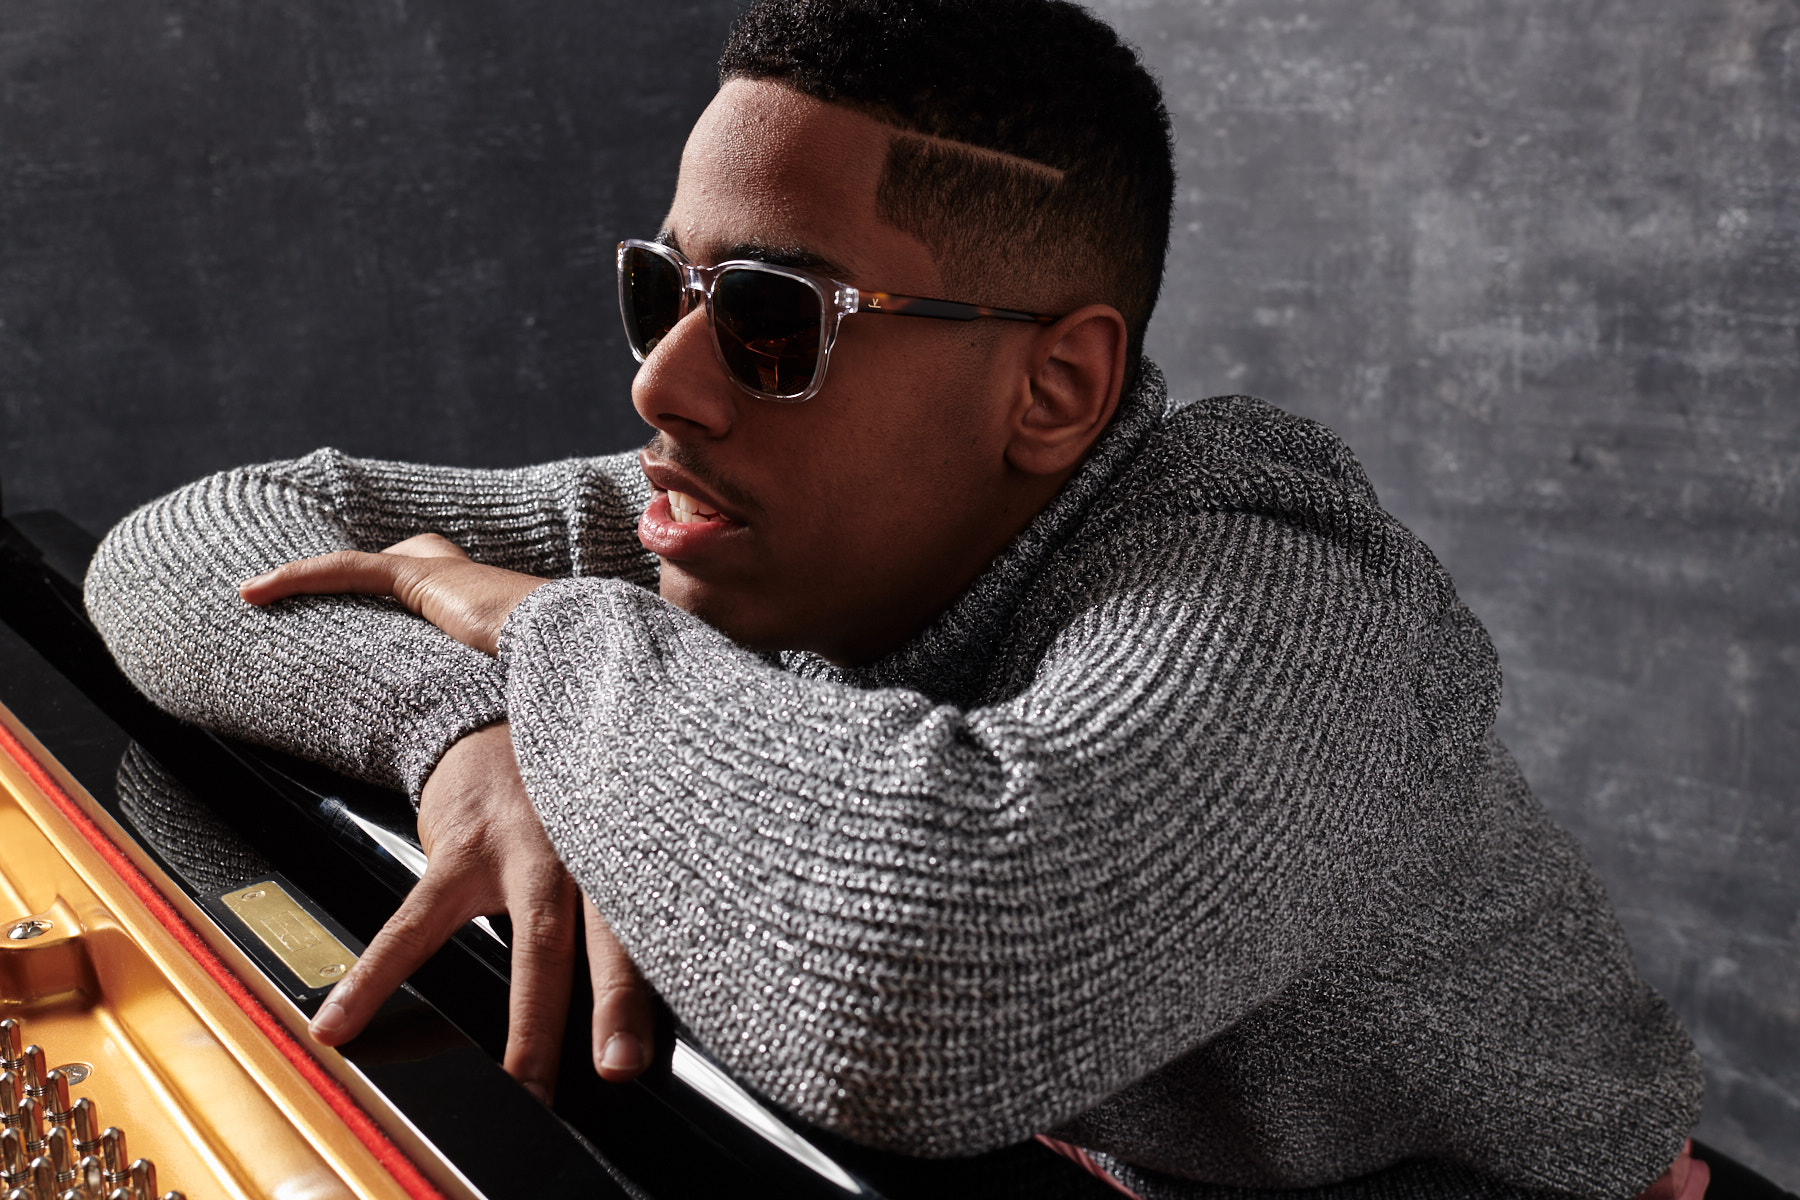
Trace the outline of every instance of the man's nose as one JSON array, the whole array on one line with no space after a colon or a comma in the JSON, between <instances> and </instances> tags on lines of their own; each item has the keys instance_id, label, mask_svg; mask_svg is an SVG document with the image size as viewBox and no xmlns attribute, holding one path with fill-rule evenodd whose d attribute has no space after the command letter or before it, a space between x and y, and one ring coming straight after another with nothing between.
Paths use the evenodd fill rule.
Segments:
<instances>
[{"instance_id":1,"label":"man's nose","mask_svg":"<svg viewBox=\"0 0 1800 1200\"><path fill-rule=\"evenodd\" d=\"M639 369L631 385L634 407L646 422L673 437L724 437L732 427L740 394L719 363L702 307L689 312L662 338Z\"/></svg>"}]
</instances>

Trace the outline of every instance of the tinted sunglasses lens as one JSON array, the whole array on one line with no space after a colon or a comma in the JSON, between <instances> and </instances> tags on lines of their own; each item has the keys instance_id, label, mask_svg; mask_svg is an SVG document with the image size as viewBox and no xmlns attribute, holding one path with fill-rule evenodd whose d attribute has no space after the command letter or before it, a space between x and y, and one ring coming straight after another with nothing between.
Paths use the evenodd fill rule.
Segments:
<instances>
[{"instance_id":1,"label":"tinted sunglasses lens","mask_svg":"<svg viewBox=\"0 0 1800 1200\"><path fill-rule=\"evenodd\" d=\"M646 357L681 318L684 295L684 283L681 271L672 263L654 252L634 247L627 247L621 263L621 310L628 339L636 354Z\"/></svg>"},{"instance_id":2,"label":"tinted sunglasses lens","mask_svg":"<svg viewBox=\"0 0 1800 1200\"><path fill-rule=\"evenodd\" d=\"M775 397L798 397L809 388L818 364L823 320L823 302L818 292L808 284L781 274L752 268L731 268L720 275L713 289L713 322L718 345L728 366L740 381L753 390Z\"/></svg>"}]
</instances>

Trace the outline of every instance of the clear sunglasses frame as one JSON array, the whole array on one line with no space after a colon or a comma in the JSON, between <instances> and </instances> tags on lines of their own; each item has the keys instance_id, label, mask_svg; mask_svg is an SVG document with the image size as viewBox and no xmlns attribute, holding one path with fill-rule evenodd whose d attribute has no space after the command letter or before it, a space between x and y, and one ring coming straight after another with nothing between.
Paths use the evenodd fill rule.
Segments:
<instances>
[{"instance_id":1,"label":"clear sunglasses frame","mask_svg":"<svg viewBox=\"0 0 1800 1200\"><path fill-rule=\"evenodd\" d=\"M694 265L671 246L630 238L618 244L617 255L619 303L634 358L641 363L648 359L631 338L630 286L626 265L628 251L639 250L654 254L676 269L683 282L677 323L693 310L693 296L701 296L716 357L727 377L748 394L780 403L800 403L818 394L826 377L830 353L844 317L860 313L965 321L988 318L1045 325L1058 321L1058 316L880 291L865 290L814 272L755 260L730 260L706 267ZM718 279L735 269L776 275L805 285L818 297L821 323L817 359L805 388L795 394L780 394L751 386L733 368L720 341L714 309L714 292Z\"/></svg>"}]
</instances>

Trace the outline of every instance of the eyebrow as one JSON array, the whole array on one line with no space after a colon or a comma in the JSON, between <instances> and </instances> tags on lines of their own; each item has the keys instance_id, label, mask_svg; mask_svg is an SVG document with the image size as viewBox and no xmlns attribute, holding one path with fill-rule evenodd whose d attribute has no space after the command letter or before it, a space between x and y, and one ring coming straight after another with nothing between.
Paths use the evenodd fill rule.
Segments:
<instances>
[{"instance_id":1,"label":"eyebrow","mask_svg":"<svg viewBox=\"0 0 1800 1200\"><path fill-rule=\"evenodd\" d=\"M763 242L747 241L733 244L720 250L713 261L748 260L815 272L837 279L846 279L850 273L843 265L807 249L790 246L772 246ZM665 229L658 233L655 241L689 257L672 231Z\"/></svg>"}]
</instances>

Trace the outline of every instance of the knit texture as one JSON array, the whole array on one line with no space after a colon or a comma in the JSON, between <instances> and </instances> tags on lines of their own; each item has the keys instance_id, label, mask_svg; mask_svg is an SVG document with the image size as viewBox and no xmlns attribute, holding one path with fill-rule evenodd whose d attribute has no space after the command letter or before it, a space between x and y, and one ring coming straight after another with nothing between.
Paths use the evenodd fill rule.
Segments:
<instances>
[{"instance_id":1,"label":"knit texture","mask_svg":"<svg viewBox=\"0 0 1800 1200\"><path fill-rule=\"evenodd\" d=\"M1492 732L1501 679L1491 643L1429 551L1381 509L1348 449L1324 428L1239 396L1173 406L1150 365L1078 475L956 603L883 661L846 671L808 654L755 655L650 592L656 569L631 532L648 492L629 455L489 473L361 462L330 453L207 479L133 515L107 538L88 578L89 607L131 677L173 711L415 790L443 749L469 728L508 715L524 779L554 844L635 960L693 1033L741 1079L796 1114L869 1144L931 1156L974 1152L1045 1132L1090 1149L1147 1199L1237 1196L1239 1188L1313 1189L1308 1195L1635 1195L1670 1164L1699 1112L1700 1065L1670 1010L1639 978L1601 890L1576 846L1548 821ZM300 553L387 544L432 529L489 562L566 578L535 591L508 620L496 664L389 606L327 597L252 609L235 597L236 580Z\"/></svg>"},{"instance_id":2,"label":"knit texture","mask_svg":"<svg viewBox=\"0 0 1800 1200\"><path fill-rule=\"evenodd\" d=\"M610 574L654 586L657 562L637 543L634 526L650 490L630 456L568 462L508 472L472 471L354 459L328 448L298 460L248 467L210 477L129 514L102 542L87 574L87 610L125 672L158 704L177 715L229 734L275 745L416 796L439 756L462 735L506 716L503 673L492 659L455 642L388 601L361 597L295 597L259 610L237 595L239 582L293 559L344 549L378 551L423 531L441 532L479 561L537 575Z\"/></svg>"},{"instance_id":3,"label":"knit texture","mask_svg":"<svg viewBox=\"0 0 1800 1200\"><path fill-rule=\"evenodd\" d=\"M123 814L130 823L133 834L153 848L192 885L209 894L227 891L268 875L274 868L192 793L185 785L134 741L124 751L115 776L115 791Z\"/></svg>"}]
</instances>

